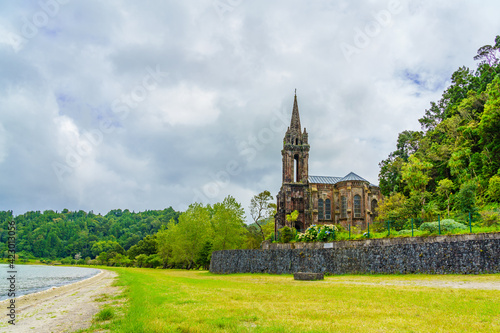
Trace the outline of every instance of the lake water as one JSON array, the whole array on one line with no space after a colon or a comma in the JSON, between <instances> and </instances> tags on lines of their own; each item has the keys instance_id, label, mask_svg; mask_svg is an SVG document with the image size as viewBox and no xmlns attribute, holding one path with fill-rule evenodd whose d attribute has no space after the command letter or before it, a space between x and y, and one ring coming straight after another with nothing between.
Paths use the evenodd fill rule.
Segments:
<instances>
[{"instance_id":1,"label":"lake water","mask_svg":"<svg viewBox=\"0 0 500 333\"><path fill-rule=\"evenodd\" d=\"M16 277L15 286L16 284L16 297L45 290L50 288L69 284L91 277L97 274L100 270L89 268L52 266L38 265L15 265ZM5 264L0 264L0 301L8 299L8 291L10 283L7 279L12 273L7 272L12 270Z\"/></svg>"}]
</instances>

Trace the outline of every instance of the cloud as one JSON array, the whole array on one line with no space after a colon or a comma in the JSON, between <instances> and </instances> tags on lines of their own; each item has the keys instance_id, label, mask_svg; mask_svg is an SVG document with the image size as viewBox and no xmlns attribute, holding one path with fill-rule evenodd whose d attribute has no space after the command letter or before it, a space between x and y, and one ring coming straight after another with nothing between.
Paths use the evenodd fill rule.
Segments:
<instances>
[{"instance_id":1,"label":"cloud","mask_svg":"<svg viewBox=\"0 0 500 333\"><path fill-rule=\"evenodd\" d=\"M247 208L251 196L267 189L276 195L281 184L281 156L282 140L290 119L294 89L297 88L302 125L308 129L310 145L310 174L341 176L353 171L372 182L377 183L378 163L394 149L398 133L406 129L419 130L418 120L432 101L437 100L448 85L452 73L462 65L474 68L473 56L480 46L491 43L500 30L497 1L484 1L481 6L465 1L329 1L203 1L171 3L157 0L148 2L43 0L0 4L0 155L0 209L23 213L29 210L92 210L103 213L116 208L136 210L161 209L170 206L182 211L194 200L216 202L231 194ZM153 81L151 72L161 73Z\"/></svg>"}]
</instances>

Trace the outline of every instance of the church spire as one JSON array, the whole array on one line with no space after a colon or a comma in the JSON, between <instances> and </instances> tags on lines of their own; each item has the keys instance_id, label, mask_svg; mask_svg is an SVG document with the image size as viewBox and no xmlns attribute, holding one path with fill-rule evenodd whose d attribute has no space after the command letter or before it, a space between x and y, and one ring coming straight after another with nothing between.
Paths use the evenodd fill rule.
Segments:
<instances>
[{"instance_id":1,"label":"church spire","mask_svg":"<svg viewBox=\"0 0 500 333\"><path fill-rule=\"evenodd\" d=\"M295 90L294 103L293 107L291 123L290 128L292 130L298 130L300 134L301 131L301 129L300 118L299 113L297 100L296 89Z\"/></svg>"}]
</instances>

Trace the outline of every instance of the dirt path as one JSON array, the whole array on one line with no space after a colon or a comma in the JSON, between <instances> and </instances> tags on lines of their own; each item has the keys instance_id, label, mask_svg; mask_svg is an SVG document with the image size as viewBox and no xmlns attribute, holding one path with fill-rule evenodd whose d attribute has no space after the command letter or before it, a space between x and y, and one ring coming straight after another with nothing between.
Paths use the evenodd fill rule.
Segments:
<instances>
[{"instance_id":1,"label":"dirt path","mask_svg":"<svg viewBox=\"0 0 500 333\"><path fill-rule=\"evenodd\" d=\"M113 295L119 293L119 288L110 286L117 274L103 269L101 272L91 278L68 285L43 291L38 293L26 295L16 299L16 317L15 326L8 324L6 316L2 316L0 324L0 332L34 332L38 333L63 332L70 332L89 327L93 316L98 312L99 304L93 300L103 294ZM0 308L5 310L8 303L8 300L0 302Z\"/></svg>"},{"instance_id":2,"label":"dirt path","mask_svg":"<svg viewBox=\"0 0 500 333\"><path fill-rule=\"evenodd\" d=\"M367 285L382 286L418 286L440 288L450 288L467 289L490 290L500 290L500 281L487 282L459 281L429 281L423 280L403 281L399 281L395 280L388 282L382 281L377 283L373 282L347 281L324 281L328 283L345 284Z\"/></svg>"}]
</instances>

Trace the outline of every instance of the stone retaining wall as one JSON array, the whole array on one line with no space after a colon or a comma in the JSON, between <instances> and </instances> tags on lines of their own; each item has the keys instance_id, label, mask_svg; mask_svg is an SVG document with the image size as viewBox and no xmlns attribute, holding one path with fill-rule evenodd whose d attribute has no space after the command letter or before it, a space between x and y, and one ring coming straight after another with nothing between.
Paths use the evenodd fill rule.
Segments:
<instances>
[{"instance_id":1,"label":"stone retaining wall","mask_svg":"<svg viewBox=\"0 0 500 333\"><path fill-rule=\"evenodd\" d=\"M254 273L291 274L297 272L311 272L337 274L391 274L395 273L466 274L489 273L500 273L500 233L485 234L457 235L428 237L396 238L352 241L342 241L330 243L314 243L264 244L262 250L235 250L217 251L213 253L210 268L211 273Z\"/></svg>"}]
</instances>

